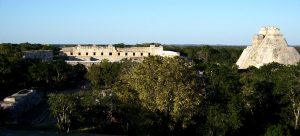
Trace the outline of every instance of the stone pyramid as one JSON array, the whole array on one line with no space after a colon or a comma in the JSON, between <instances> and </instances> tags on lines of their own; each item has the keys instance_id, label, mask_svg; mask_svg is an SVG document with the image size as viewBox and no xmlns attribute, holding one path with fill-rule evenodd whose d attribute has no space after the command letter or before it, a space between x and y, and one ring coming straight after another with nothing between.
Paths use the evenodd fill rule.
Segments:
<instances>
[{"instance_id":1,"label":"stone pyramid","mask_svg":"<svg viewBox=\"0 0 300 136\"><path fill-rule=\"evenodd\" d=\"M283 36L280 32L280 29L276 27L264 27L260 30L259 34L254 36L252 42L252 46L249 46L245 49L236 63L238 65L239 69L246 69L250 66L254 66L258 68L266 64L273 62L275 62L286 65L293 65L299 62L300 58L299 54L295 48L293 47L288 47L288 46L287 42Z\"/></svg>"}]
</instances>

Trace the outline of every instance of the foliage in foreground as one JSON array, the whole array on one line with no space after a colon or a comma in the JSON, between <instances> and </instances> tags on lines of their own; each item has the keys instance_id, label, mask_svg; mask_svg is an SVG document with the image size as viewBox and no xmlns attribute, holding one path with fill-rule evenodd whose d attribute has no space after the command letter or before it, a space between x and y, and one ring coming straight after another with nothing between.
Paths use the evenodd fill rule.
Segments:
<instances>
[{"instance_id":1,"label":"foliage in foreground","mask_svg":"<svg viewBox=\"0 0 300 136\"><path fill-rule=\"evenodd\" d=\"M67 131L85 128L90 128L93 132L115 134L150 135L274 135L299 135L300 71L300 65L294 66L285 66L275 63L266 65L258 69L253 67L243 71L238 70L234 64L241 50L236 48L213 48L208 46L198 47L175 47L169 46L169 48L189 57L189 61L181 58L171 58L151 57L140 63L125 62L119 63L104 62L89 70L86 76L92 83L93 91L80 92L71 94L70 93L54 94L49 96L49 104L51 108L52 115L58 119L58 128L63 131ZM85 69L80 65L73 67L59 61L46 63L34 60L26 61L17 59L18 55L6 56L5 52L13 52L14 48L2 50L0 57L0 89L24 87L33 85L55 89L75 84L84 77Z\"/></svg>"},{"instance_id":2,"label":"foliage in foreground","mask_svg":"<svg viewBox=\"0 0 300 136\"><path fill-rule=\"evenodd\" d=\"M264 66L259 69L253 67L245 71L240 71L234 66L227 64L205 63L200 64L202 66L199 70L199 65L181 58L166 58L156 56L147 58L141 63L136 63L128 62L119 64L118 77L108 84L112 87L108 89L104 88L86 92L83 94L60 94L70 97L70 102L75 103L77 108L69 116L71 129L76 129L84 127L92 127L97 128L98 132L117 134L108 130L116 129L119 134L150 135L160 135L164 134L175 135L182 135L186 134L195 135L277 135L297 135L299 127L298 123L299 119L298 113L300 96L299 90L300 66L285 66L274 63ZM49 99L52 106L61 112L63 108L64 102L52 103L51 99L58 99L59 97L52 97ZM115 77L115 74L107 74L107 76ZM54 112L55 117L61 115ZM66 126L62 130L67 131ZM71 106L73 104L64 104ZM204 69L204 73L200 72ZM97 80L101 81L101 77ZM65 126L69 125L61 124Z\"/></svg>"}]
</instances>

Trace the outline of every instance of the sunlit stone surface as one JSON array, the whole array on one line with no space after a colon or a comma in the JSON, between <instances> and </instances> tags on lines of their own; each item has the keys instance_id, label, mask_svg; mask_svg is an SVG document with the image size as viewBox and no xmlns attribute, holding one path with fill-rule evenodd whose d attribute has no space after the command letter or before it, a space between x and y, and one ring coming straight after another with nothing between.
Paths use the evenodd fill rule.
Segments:
<instances>
[{"instance_id":1,"label":"sunlit stone surface","mask_svg":"<svg viewBox=\"0 0 300 136\"><path fill-rule=\"evenodd\" d=\"M276 62L282 64L289 65L293 65L299 62L300 58L299 54L295 48L293 47L288 47L287 41L285 39L281 33L279 28L275 27L264 27L260 30L259 34L254 36L252 42L252 46L249 46L245 49L236 63L238 65L239 69L246 69L250 66L254 66L258 68L264 65L272 62Z\"/></svg>"}]
</instances>

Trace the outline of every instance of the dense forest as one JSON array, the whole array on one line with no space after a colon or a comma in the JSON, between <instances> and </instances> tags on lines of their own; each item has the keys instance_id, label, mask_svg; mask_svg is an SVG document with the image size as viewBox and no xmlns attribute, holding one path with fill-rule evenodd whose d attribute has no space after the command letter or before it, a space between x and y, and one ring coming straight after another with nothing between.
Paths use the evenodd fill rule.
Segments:
<instances>
[{"instance_id":1,"label":"dense forest","mask_svg":"<svg viewBox=\"0 0 300 136\"><path fill-rule=\"evenodd\" d=\"M209 46L180 46L164 45L164 49L180 52L182 56L173 58L154 56L145 58L143 62L139 63L126 60L116 63L109 62L104 60L99 64L93 65L87 69L81 65L72 66L65 63L62 58L57 57L52 61L45 62L40 60L23 60L20 54L25 50L46 49L53 50L54 54L58 55L59 47L25 43L17 45L9 44L0 44L0 94L1 98L24 88L35 88L46 93L45 99L47 99L51 115L57 119L57 129L63 132L70 132L79 130L91 133L133 135L206 135L210 136L227 135L263 135L267 136L286 135L299 135L300 97L300 65L292 66L286 66L276 63L272 63L259 68L251 67L246 70L239 70L235 63L245 47L225 46L221 47ZM91 87L87 90L72 92L64 92L71 88L78 88L88 83ZM120 47L125 46L120 43Z\"/></svg>"},{"instance_id":2,"label":"dense forest","mask_svg":"<svg viewBox=\"0 0 300 136\"><path fill-rule=\"evenodd\" d=\"M44 61L36 59L23 59L22 51L37 50L52 50L57 57L60 49L58 47L36 44L22 43L24 44L1 44L0 47L0 98L2 98L18 91L25 88L37 88L44 91L55 90L60 90L81 84L84 80L84 76L86 72L86 68L82 65L73 66L66 64L62 58L56 57L54 61Z\"/></svg>"}]
</instances>

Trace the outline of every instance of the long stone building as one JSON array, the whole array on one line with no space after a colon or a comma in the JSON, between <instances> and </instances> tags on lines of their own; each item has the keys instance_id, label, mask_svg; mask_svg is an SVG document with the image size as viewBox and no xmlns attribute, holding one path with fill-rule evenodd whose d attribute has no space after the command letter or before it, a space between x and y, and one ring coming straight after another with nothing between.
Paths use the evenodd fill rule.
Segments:
<instances>
[{"instance_id":1,"label":"long stone building","mask_svg":"<svg viewBox=\"0 0 300 136\"><path fill-rule=\"evenodd\" d=\"M258 68L266 64L270 63L275 62L286 65L294 65L298 63L300 59L299 53L297 51L294 47L288 47L288 44L286 40L281 33L279 28L275 27L263 27L259 32L259 34L254 36L252 42L252 46L249 46L245 49L236 63L240 69L246 69L250 66L254 66Z\"/></svg>"},{"instance_id":2,"label":"long stone building","mask_svg":"<svg viewBox=\"0 0 300 136\"><path fill-rule=\"evenodd\" d=\"M74 47L65 47L61 49L61 55L67 56L68 58L67 63L72 64L76 64L80 63L86 65L87 65L93 64L101 62L104 58L111 62L118 62L122 60L122 59L126 59L136 61L141 61L146 57L153 55L156 55L166 57L172 57L181 55L177 52L169 51L164 51L162 46L149 45L151 46L149 47L130 47L118 48L111 45L105 46L99 46L95 45L91 46L84 46L78 45Z\"/></svg>"},{"instance_id":3,"label":"long stone building","mask_svg":"<svg viewBox=\"0 0 300 136\"><path fill-rule=\"evenodd\" d=\"M51 50L32 50L30 51L24 51L23 54L23 58L26 59L40 59L44 61L48 61L52 60L54 55L53 56L53 51Z\"/></svg>"}]
</instances>

